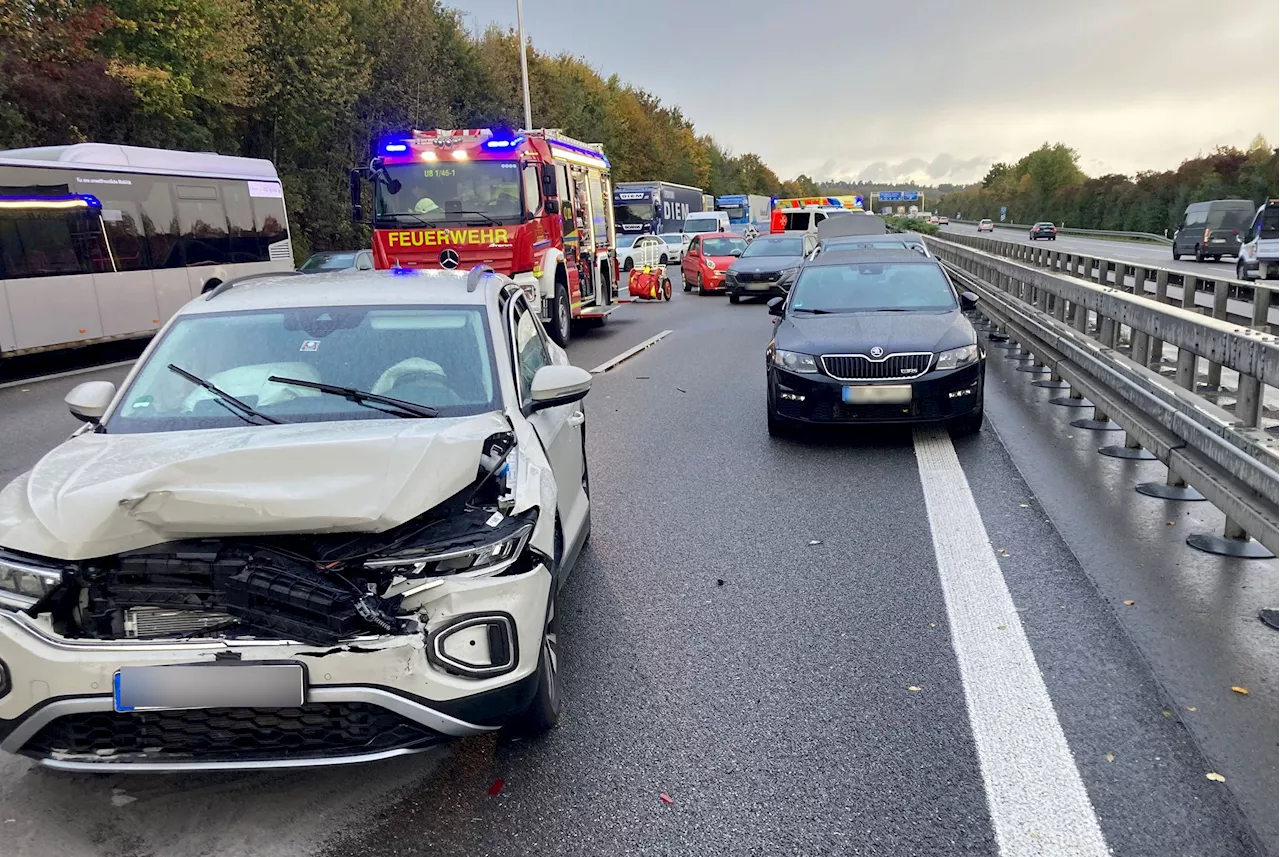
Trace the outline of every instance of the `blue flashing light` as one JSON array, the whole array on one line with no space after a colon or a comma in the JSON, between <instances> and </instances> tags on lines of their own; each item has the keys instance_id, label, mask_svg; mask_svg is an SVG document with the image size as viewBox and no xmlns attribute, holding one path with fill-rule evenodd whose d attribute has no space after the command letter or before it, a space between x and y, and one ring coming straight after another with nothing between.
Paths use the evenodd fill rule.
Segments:
<instances>
[{"instance_id":1,"label":"blue flashing light","mask_svg":"<svg viewBox=\"0 0 1280 857\"><path fill-rule=\"evenodd\" d=\"M522 136L500 136L497 134L482 144L482 148L489 151L498 150L509 150L517 147L526 139Z\"/></svg>"},{"instance_id":2,"label":"blue flashing light","mask_svg":"<svg viewBox=\"0 0 1280 857\"><path fill-rule=\"evenodd\" d=\"M418 273L418 269L397 266L390 269L393 276L412 276Z\"/></svg>"},{"instance_id":3,"label":"blue flashing light","mask_svg":"<svg viewBox=\"0 0 1280 857\"><path fill-rule=\"evenodd\" d=\"M405 143L399 142L401 143L386 143L383 148L385 153L403 153L408 151L408 145Z\"/></svg>"}]
</instances>

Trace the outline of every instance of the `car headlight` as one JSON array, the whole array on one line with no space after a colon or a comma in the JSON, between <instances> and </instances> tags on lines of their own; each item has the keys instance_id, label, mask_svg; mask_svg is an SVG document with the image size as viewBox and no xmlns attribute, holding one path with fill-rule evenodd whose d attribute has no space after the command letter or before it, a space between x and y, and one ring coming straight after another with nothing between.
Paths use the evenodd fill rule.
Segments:
<instances>
[{"instance_id":1,"label":"car headlight","mask_svg":"<svg viewBox=\"0 0 1280 857\"><path fill-rule=\"evenodd\" d=\"M779 281L786 281L795 277L799 271L799 265L781 270L779 274Z\"/></svg>"},{"instance_id":2,"label":"car headlight","mask_svg":"<svg viewBox=\"0 0 1280 857\"><path fill-rule=\"evenodd\" d=\"M792 372L806 374L816 374L818 371L816 358L812 355L779 349L773 352L773 361L775 365Z\"/></svg>"},{"instance_id":3,"label":"car headlight","mask_svg":"<svg viewBox=\"0 0 1280 857\"><path fill-rule=\"evenodd\" d=\"M365 569L395 574L408 578L451 576L466 578L497 576L510 568L520 557L533 529L534 524L525 522L514 529L493 537L468 544L447 547L436 546L405 549L394 555L371 559L362 564ZM423 588L411 584L408 588L395 594L407 596Z\"/></svg>"},{"instance_id":4,"label":"car headlight","mask_svg":"<svg viewBox=\"0 0 1280 857\"><path fill-rule=\"evenodd\" d=\"M55 589L62 581L62 574L60 570L36 566L29 563L0 555L0 591L21 596L20 602L33 604Z\"/></svg>"},{"instance_id":5,"label":"car headlight","mask_svg":"<svg viewBox=\"0 0 1280 857\"><path fill-rule=\"evenodd\" d=\"M939 353L935 370L949 370L963 368L974 364L979 361L980 353L977 345L973 344L949 350Z\"/></svg>"},{"instance_id":6,"label":"car headlight","mask_svg":"<svg viewBox=\"0 0 1280 857\"><path fill-rule=\"evenodd\" d=\"M714 260L708 258L704 260L706 267L711 270L715 270L716 266Z\"/></svg>"}]
</instances>

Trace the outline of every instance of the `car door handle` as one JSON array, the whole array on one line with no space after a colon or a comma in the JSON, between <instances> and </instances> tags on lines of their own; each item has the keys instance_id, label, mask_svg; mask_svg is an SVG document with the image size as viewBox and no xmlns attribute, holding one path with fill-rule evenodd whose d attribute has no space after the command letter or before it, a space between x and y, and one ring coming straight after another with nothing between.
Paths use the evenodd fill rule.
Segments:
<instances>
[{"instance_id":1,"label":"car door handle","mask_svg":"<svg viewBox=\"0 0 1280 857\"><path fill-rule=\"evenodd\" d=\"M584 412L579 410L572 413L567 419L568 424L575 427L583 425L585 423L586 417Z\"/></svg>"}]
</instances>

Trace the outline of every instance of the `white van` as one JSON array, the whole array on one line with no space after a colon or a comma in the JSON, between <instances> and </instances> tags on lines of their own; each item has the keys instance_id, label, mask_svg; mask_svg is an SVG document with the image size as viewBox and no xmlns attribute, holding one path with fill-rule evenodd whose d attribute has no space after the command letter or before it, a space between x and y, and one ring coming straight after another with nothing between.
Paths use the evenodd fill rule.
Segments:
<instances>
[{"instance_id":1,"label":"white van","mask_svg":"<svg viewBox=\"0 0 1280 857\"><path fill-rule=\"evenodd\" d=\"M1247 279L1255 272L1258 279L1277 279L1280 256L1280 234L1278 230L1280 215L1278 200L1270 200L1258 209L1250 227L1244 237L1237 259L1236 273L1238 279Z\"/></svg>"},{"instance_id":2,"label":"white van","mask_svg":"<svg viewBox=\"0 0 1280 857\"><path fill-rule=\"evenodd\" d=\"M685 236L686 247L693 235L706 233L725 232L729 231L730 222L728 213L724 211L704 211L689 214L684 221L681 231Z\"/></svg>"},{"instance_id":3,"label":"white van","mask_svg":"<svg viewBox=\"0 0 1280 857\"><path fill-rule=\"evenodd\" d=\"M775 209L771 215L770 232L774 234L787 233L815 233L819 224L832 217L854 214L852 210L834 206L827 207L811 207L791 209Z\"/></svg>"}]
</instances>

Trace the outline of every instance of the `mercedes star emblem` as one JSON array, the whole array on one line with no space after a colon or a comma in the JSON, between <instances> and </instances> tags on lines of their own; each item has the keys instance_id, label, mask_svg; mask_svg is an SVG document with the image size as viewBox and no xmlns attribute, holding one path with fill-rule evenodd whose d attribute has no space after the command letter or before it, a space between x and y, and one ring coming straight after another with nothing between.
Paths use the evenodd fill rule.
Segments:
<instances>
[{"instance_id":1,"label":"mercedes star emblem","mask_svg":"<svg viewBox=\"0 0 1280 857\"><path fill-rule=\"evenodd\" d=\"M442 251L439 256L440 264L447 269L454 269L460 264L460 257L457 251L450 248Z\"/></svg>"},{"instance_id":2,"label":"mercedes star emblem","mask_svg":"<svg viewBox=\"0 0 1280 857\"><path fill-rule=\"evenodd\" d=\"M870 353L872 357L878 359L884 356L884 348L877 346L871 348Z\"/></svg>"}]
</instances>

